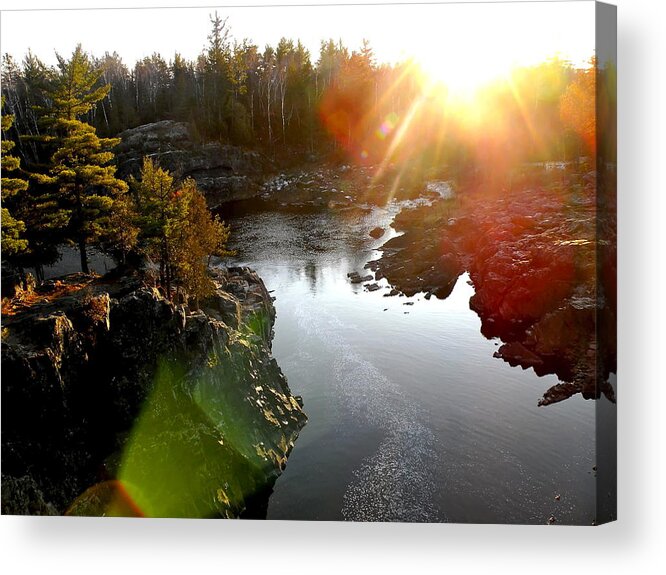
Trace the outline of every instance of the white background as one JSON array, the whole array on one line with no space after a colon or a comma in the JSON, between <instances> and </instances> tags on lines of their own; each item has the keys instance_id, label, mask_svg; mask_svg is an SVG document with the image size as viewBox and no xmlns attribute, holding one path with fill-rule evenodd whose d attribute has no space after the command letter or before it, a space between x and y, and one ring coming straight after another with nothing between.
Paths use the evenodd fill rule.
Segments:
<instances>
[{"instance_id":1,"label":"white background","mask_svg":"<svg viewBox=\"0 0 666 575\"><path fill-rule=\"evenodd\" d=\"M602 527L423 525L161 520L37 518L0 517L0 561L5 573L84 573L88 574L161 573L319 573L420 573L424 572L495 573L665 573L666 491L664 394L666 389L660 361L666 354L660 344L665 320L663 271L666 260L663 241L666 150L666 126L664 120L666 39L663 0L618 0L619 109L619 293L619 522ZM64 7L183 5L187 2L163 0L129 2L57 0ZM0 8L54 6L47 1L0 0ZM233 0L236 5L252 3Z\"/></svg>"}]
</instances>

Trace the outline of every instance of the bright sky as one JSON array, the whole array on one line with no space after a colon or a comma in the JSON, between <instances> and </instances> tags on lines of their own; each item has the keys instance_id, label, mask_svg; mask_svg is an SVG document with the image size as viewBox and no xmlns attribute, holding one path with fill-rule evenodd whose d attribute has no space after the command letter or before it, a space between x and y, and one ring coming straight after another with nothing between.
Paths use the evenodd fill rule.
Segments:
<instances>
[{"instance_id":1,"label":"bright sky","mask_svg":"<svg viewBox=\"0 0 666 575\"><path fill-rule=\"evenodd\" d=\"M443 75L460 73L460 69L478 66L501 73L514 64L532 64L556 54L577 64L587 61L594 51L594 1L574 1L570 2L536 2L376 5L217 8L220 16L227 17L233 37L239 40L249 38L262 48L268 43L275 45L282 36L296 40L300 38L311 52L313 63L317 59L320 39L340 38L349 49L359 49L363 38L368 38L379 61L394 62L410 55L425 63L427 68L439 67L438 72ZM117 51L128 65L156 51L169 60L177 50L188 59L194 59L203 49L210 30L209 14L216 8L202 8L8 11L12 8L38 5L75 7L82 2L21 2L2 0L0 32L0 50L20 60L29 48L46 63L55 63L54 51L68 56L77 42L94 55ZM251 2L240 0L231 1L237 5ZM86 4L103 5L101 1ZM168 0L159 3L168 6Z\"/></svg>"}]
</instances>

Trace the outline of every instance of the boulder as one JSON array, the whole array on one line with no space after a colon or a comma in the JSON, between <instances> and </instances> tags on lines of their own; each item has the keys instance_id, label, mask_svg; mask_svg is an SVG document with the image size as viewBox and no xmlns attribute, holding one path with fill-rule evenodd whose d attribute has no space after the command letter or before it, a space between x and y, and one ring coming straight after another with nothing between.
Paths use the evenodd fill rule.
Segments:
<instances>
[{"instance_id":1,"label":"boulder","mask_svg":"<svg viewBox=\"0 0 666 575\"><path fill-rule=\"evenodd\" d=\"M385 233L384 229L380 227L374 227L369 233L369 234L372 238L377 239L381 238Z\"/></svg>"},{"instance_id":2,"label":"boulder","mask_svg":"<svg viewBox=\"0 0 666 575\"><path fill-rule=\"evenodd\" d=\"M358 284L374 280L373 279L373 276L369 274L362 276L357 272L353 272L347 275L349 279L352 284Z\"/></svg>"}]
</instances>

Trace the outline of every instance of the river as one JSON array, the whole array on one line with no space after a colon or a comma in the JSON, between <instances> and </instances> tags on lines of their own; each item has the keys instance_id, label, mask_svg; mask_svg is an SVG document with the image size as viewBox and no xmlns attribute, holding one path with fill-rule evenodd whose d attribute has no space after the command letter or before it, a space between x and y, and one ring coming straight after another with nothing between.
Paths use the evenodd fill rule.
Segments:
<instances>
[{"instance_id":1,"label":"river","mask_svg":"<svg viewBox=\"0 0 666 575\"><path fill-rule=\"evenodd\" d=\"M309 419L270 498L268 519L465 522L544 524L553 519L558 523L590 525L595 517L595 403L578 396L545 408L536 405L545 390L558 382L556 376L537 377L533 371L513 367L492 356L499 343L480 334L481 321L468 305L474 290L464 273L446 300L384 296L389 289L383 279L378 291L370 292L346 278L350 271L364 272L363 265L380 255L379 248L394 232L388 226L400 206L392 204L387 207L295 210L236 209L223 214L232 226L233 245L239 251L233 263L255 267L274 297L277 314L273 352L294 393L302 396ZM388 229L386 236L374 240L368 232L378 226Z\"/></svg>"}]
</instances>

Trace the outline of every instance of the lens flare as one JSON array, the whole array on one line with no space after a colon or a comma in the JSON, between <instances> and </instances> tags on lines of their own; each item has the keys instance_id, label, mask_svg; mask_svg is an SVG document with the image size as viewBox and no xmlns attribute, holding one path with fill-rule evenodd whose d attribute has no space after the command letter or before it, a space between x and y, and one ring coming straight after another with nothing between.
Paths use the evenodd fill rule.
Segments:
<instances>
[{"instance_id":1,"label":"lens flare","mask_svg":"<svg viewBox=\"0 0 666 575\"><path fill-rule=\"evenodd\" d=\"M375 133L376 137L381 140L385 139L391 134L398 124L399 118L395 112L391 112L391 113L387 115Z\"/></svg>"}]
</instances>

